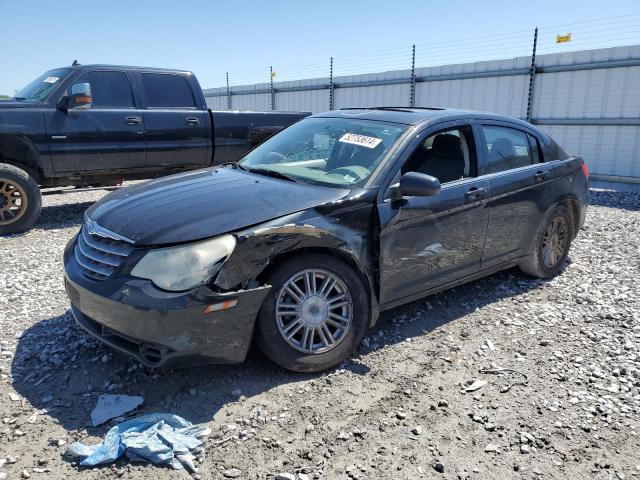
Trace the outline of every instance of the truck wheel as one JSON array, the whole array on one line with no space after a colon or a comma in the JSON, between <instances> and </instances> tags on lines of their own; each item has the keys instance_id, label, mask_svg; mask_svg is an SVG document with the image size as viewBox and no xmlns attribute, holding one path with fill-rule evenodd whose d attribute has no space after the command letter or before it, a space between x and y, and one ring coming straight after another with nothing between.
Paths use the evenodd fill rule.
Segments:
<instances>
[{"instance_id":1,"label":"truck wheel","mask_svg":"<svg viewBox=\"0 0 640 480\"><path fill-rule=\"evenodd\" d=\"M573 224L571 214L565 206L557 205L546 214L534 237L528 257L519 264L520 269L529 275L541 278L550 278L557 275L560 271L568 255L573 236L572 229Z\"/></svg>"},{"instance_id":2,"label":"truck wheel","mask_svg":"<svg viewBox=\"0 0 640 480\"><path fill-rule=\"evenodd\" d=\"M263 304L258 315L257 336L258 345L269 359L286 369L299 372L317 372L336 365L347 358L358 346L369 324L368 296L361 280L349 266L331 256L320 254L312 254L293 259L281 265L270 274L268 280L272 287Z\"/></svg>"},{"instance_id":3,"label":"truck wheel","mask_svg":"<svg viewBox=\"0 0 640 480\"><path fill-rule=\"evenodd\" d=\"M24 171L12 165L0 163L0 235L14 233L28 230L35 222L39 216L41 209L41 193L38 184Z\"/></svg>"}]
</instances>

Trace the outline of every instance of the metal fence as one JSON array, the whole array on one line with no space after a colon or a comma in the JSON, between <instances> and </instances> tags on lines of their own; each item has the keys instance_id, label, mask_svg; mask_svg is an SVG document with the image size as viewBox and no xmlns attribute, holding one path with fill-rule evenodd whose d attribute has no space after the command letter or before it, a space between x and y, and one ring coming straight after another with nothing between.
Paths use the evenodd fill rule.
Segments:
<instances>
[{"instance_id":1,"label":"metal fence","mask_svg":"<svg viewBox=\"0 0 640 480\"><path fill-rule=\"evenodd\" d=\"M268 82L230 86L230 79L249 80L257 73L225 74L225 87L204 90L210 108L217 110L292 110L318 112L340 108L364 106L440 106L490 111L522 118L545 129L568 150L585 158L597 180L640 184L640 45L614 46L626 43L640 44L640 14L538 29L528 32L514 32L479 38L464 39L359 55L331 58L322 65L318 62L294 63L288 66L268 67ZM299 78L319 72L319 68L326 68L326 76L296 80L275 81L275 78ZM393 68L403 63L408 67L376 73L352 74L385 66ZM581 50L585 45L605 47ZM461 62L432 66L448 62Z\"/></svg>"}]
</instances>

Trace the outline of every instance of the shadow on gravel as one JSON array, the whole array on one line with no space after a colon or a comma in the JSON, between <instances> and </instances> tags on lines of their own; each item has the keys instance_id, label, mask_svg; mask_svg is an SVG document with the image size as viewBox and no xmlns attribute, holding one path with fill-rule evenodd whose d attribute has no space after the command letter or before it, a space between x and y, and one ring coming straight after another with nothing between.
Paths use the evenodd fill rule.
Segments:
<instances>
[{"instance_id":1,"label":"shadow on gravel","mask_svg":"<svg viewBox=\"0 0 640 480\"><path fill-rule=\"evenodd\" d=\"M38 409L47 409L49 415L57 419L64 428L72 430L88 427L90 414L100 393L142 395L145 400L139 414L158 412L174 413L197 423L209 421L224 404L236 400L239 390L247 399L280 385L305 381L324 375L298 374L285 371L273 365L254 348L243 365L206 366L169 370L154 370L143 367L134 360L104 347L78 327L69 311L63 315L41 321L24 331L19 340L12 366L13 384L15 390ZM442 325L456 320L487 304L528 291L542 285L544 281L531 279L513 269L430 297L384 313L374 331L367 333L368 338L378 339L379 345L372 341L358 352L363 359L370 351L411 338L428 334ZM365 375L369 373L368 367L355 359L348 362L346 368L356 374ZM88 429L90 433L102 436L108 425Z\"/></svg>"},{"instance_id":2,"label":"shadow on gravel","mask_svg":"<svg viewBox=\"0 0 640 480\"><path fill-rule=\"evenodd\" d=\"M244 364L199 366L179 369L150 369L102 345L76 325L71 312L67 311L64 315L42 320L23 332L20 338L12 364L13 388L36 408L44 409L66 429L72 430L90 427L90 414L100 393L139 395L144 396L144 404L136 413L175 413L195 423L208 422L223 405L236 400L240 392L249 399L278 385L306 381L322 374L296 374L278 368L253 349ZM357 374L368 374L368 367L353 361L347 368ZM101 435L109 428L106 424L100 427L86 429L91 433Z\"/></svg>"},{"instance_id":3,"label":"shadow on gravel","mask_svg":"<svg viewBox=\"0 0 640 480\"><path fill-rule=\"evenodd\" d=\"M70 203L59 205L43 207L40 217L33 228L46 230L53 229L62 229L80 225L83 221L84 212L95 202L84 202L80 203Z\"/></svg>"}]
</instances>

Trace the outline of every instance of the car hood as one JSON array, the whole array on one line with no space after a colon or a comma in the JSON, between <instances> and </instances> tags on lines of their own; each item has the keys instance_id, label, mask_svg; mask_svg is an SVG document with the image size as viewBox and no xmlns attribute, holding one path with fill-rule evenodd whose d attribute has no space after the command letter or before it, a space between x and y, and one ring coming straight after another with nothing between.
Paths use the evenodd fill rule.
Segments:
<instances>
[{"instance_id":1,"label":"car hood","mask_svg":"<svg viewBox=\"0 0 640 480\"><path fill-rule=\"evenodd\" d=\"M278 217L339 200L349 194L350 190L310 185L272 178L232 168L211 168L166 177L115 191L88 209L86 215L100 226L129 239L136 244L145 245L174 244L198 240L222 234L264 222Z\"/></svg>"},{"instance_id":2,"label":"car hood","mask_svg":"<svg viewBox=\"0 0 640 480\"><path fill-rule=\"evenodd\" d=\"M32 107L40 104L37 102L25 101L7 100L0 100L0 109L17 108L25 108Z\"/></svg>"}]
</instances>

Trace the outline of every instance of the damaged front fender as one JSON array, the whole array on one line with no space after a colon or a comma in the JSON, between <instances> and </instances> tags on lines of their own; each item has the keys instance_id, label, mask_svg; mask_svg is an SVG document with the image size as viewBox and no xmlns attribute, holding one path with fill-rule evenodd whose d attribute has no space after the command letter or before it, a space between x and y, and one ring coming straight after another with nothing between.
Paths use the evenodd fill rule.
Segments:
<instances>
[{"instance_id":1,"label":"damaged front fender","mask_svg":"<svg viewBox=\"0 0 640 480\"><path fill-rule=\"evenodd\" d=\"M373 207L369 203L353 208L341 208L339 212L304 211L285 216L236 233L237 245L233 253L224 264L212 284L223 292L255 282L268 266L300 251L315 250L334 252L355 267L369 290L372 308L372 318L377 318L377 296L374 279L374 264L372 252L371 235Z\"/></svg>"}]
</instances>

